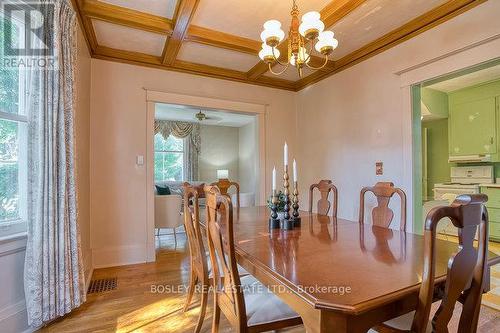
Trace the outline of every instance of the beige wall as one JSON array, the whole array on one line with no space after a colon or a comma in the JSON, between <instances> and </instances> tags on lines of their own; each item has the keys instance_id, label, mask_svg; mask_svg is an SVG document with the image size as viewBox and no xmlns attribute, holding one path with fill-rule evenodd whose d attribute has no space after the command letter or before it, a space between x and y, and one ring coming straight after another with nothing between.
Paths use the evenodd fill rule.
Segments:
<instances>
[{"instance_id":1,"label":"beige wall","mask_svg":"<svg viewBox=\"0 0 500 333\"><path fill-rule=\"evenodd\" d=\"M274 165L281 165L281 144L287 139L292 155L295 148L295 110L294 93L280 90L179 73L92 59L91 140L91 240L93 252L94 265L98 267L144 261L146 257L146 194L148 190L146 183L146 166L139 166L135 163L137 154L146 156L146 137L151 134L146 132L146 89L182 94L261 104L267 104L266 119L266 159L267 183L270 184L270 168Z\"/></svg>"},{"instance_id":2,"label":"beige wall","mask_svg":"<svg viewBox=\"0 0 500 333\"><path fill-rule=\"evenodd\" d=\"M85 40L81 31L79 29L78 38L77 69L76 74L76 97L75 120L76 171L78 207L78 218L81 235L81 244L85 269L85 275L86 279L90 278L92 263L92 259L90 239L90 96L91 74L91 60Z\"/></svg>"},{"instance_id":3,"label":"beige wall","mask_svg":"<svg viewBox=\"0 0 500 333\"><path fill-rule=\"evenodd\" d=\"M240 178L240 192L249 192L258 193L258 183L256 177L258 150L258 145L256 140L258 135L255 122L256 121L239 128L239 155L238 166Z\"/></svg>"},{"instance_id":4,"label":"beige wall","mask_svg":"<svg viewBox=\"0 0 500 333\"><path fill-rule=\"evenodd\" d=\"M209 183L213 182L217 180L216 173L216 169L225 169L229 170L229 175L230 179L237 182L239 181L238 168L239 149L238 140L238 127L216 126L201 126L200 134L201 138L201 152L199 156L199 180Z\"/></svg>"},{"instance_id":5,"label":"beige wall","mask_svg":"<svg viewBox=\"0 0 500 333\"><path fill-rule=\"evenodd\" d=\"M405 110L400 78L396 73L400 70L416 65L496 35L500 32L500 22L496 13L500 12L500 1L488 1L472 10L391 49L350 68L299 92L298 97L297 129L299 148L299 160L301 192L306 193L307 185L322 178L332 179L339 189L339 217L356 219L358 215L359 192L362 187L383 180L391 180L398 185L403 184L411 184L411 174L405 176L403 168L406 162L404 151L411 150L411 142L404 143L410 117L401 110ZM384 176L375 176L375 161L384 161ZM302 195L302 203L306 203L307 197Z\"/></svg>"}]
</instances>

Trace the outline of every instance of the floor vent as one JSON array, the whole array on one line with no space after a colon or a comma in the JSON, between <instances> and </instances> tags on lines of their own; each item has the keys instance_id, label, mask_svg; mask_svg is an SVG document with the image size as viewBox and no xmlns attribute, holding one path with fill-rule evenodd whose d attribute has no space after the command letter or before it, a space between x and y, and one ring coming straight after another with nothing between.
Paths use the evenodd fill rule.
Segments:
<instances>
[{"instance_id":1,"label":"floor vent","mask_svg":"<svg viewBox=\"0 0 500 333\"><path fill-rule=\"evenodd\" d=\"M93 280L91 281L88 290L88 294L105 292L115 290L117 287L117 278L115 277L116 278L112 278Z\"/></svg>"}]
</instances>

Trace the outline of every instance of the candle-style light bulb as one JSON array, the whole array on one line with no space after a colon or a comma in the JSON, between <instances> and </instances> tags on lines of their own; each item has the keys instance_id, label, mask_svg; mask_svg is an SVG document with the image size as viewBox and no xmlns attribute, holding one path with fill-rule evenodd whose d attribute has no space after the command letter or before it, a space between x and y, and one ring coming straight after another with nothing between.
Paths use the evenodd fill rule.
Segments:
<instances>
[{"instance_id":1,"label":"candle-style light bulb","mask_svg":"<svg viewBox=\"0 0 500 333\"><path fill-rule=\"evenodd\" d=\"M287 166L288 166L288 146L286 142L285 141L284 148L284 165Z\"/></svg>"},{"instance_id":2,"label":"candle-style light bulb","mask_svg":"<svg viewBox=\"0 0 500 333\"><path fill-rule=\"evenodd\" d=\"M277 168L273 167L272 174L272 190L275 191L276 189L276 169Z\"/></svg>"},{"instance_id":3,"label":"candle-style light bulb","mask_svg":"<svg viewBox=\"0 0 500 333\"><path fill-rule=\"evenodd\" d=\"M295 158L293 161L293 181L296 182L297 182L297 168Z\"/></svg>"}]
</instances>

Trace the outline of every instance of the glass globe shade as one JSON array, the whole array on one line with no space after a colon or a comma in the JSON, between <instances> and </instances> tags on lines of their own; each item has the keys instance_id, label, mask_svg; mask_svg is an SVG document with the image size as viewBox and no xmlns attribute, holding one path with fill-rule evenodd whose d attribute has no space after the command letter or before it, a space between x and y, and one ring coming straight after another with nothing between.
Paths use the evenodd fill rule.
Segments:
<instances>
[{"instance_id":1,"label":"glass globe shade","mask_svg":"<svg viewBox=\"0 0 500 333\"><path fill-rule=\"evenodd\" d=\"M319 34L321 35L318 37L318 41L315 45L315 48L317 52L321 53L324 55L329 55L338 45L338 40L334 38L333 37L333 33L330 34L321 36L323 35Z\"/></svg>"},{"instance_id":2,"label":"glass globe shade","mask_svg":"<svg viewBox=\"0 0 500 333\"><path fill-rule=\"evenodd\" d=\"M262 41L266 43L267 45L271 46L275 46L279 44L284 38L285 34L283 30L281 28L281 24L279 21L275 20L270 20L264 23L264 31L262 32L260 36Z\"/></svg>"},{"instance_id":3,"label":"glass globe shade","mask_svg":"<svg viewBox=\"0 0 500 333\"><path fill-rule=\"evenodd\" d=\"M277 57L275 58L279 58L280 54L279 50L277 49L274 50L274 54L273 56L273 51L271 47L264 43L263 42L261 51L259 53L259 58L266 62L271 62L275 61L275 59L274 55Z\"/></svg>"},{"instance_id":4,"label":"glass globe shade","mask_svg":"<svg viewBox=\"0 0 500 333\"><path fill-rule=\"evenodd\" d=\"M299 27L299 33L305 38L310 40L316 38L324 29L324 23L320 19L320 13L312 11L314 12L309 12L303 15L302 22Z\"/></svg>"}]
</instances>

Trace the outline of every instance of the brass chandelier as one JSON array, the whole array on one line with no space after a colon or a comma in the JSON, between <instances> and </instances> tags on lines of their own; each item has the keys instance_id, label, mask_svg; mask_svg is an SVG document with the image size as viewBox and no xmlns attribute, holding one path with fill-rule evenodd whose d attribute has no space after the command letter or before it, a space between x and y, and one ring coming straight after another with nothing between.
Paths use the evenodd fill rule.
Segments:
<instances>
[{"instance_id":1,"label":"brass chandelier","mask_svg":"<svg viewBox=\"0 0 500 333\"><path fill-rule=\"evenodd\" d=\"M313 11L307 13L302 16L301 23L299 20L299 11L295 0L293 0L293 4L291 12L292 16L288 39L288 51L287 60L285 63L279 60L280 53L277 47L284 39L285 34L281 27L281 23L277 20L270 20L264 23L264 30L261 34L261 38L263 42L259 56L268 66L270 72L276 75L280 75L286 71L290 65L297 67L299 77L302 78L303 73L302 68L306 66L311 69L316 70L323 68L328 62L328 57L338 45L338 40L334 38L334 33L331 31L324 31L325 25L320 19L320 13ZM311 66L309 64L313 50L313 43L315 50L324 56L324 63L318 67ZM281 71L275 72L272 68L275 62L284 67Z\"/></svg>"}]
</instances>

